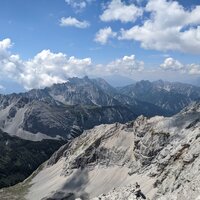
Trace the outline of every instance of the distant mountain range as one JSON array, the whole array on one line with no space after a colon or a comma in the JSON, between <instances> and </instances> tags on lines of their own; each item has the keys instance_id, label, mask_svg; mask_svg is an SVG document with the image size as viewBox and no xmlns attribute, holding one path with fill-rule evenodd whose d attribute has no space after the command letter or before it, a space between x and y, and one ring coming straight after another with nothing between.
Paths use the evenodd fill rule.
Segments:
<instances>
[{"instance_id":1,"label":"distant mountain range","mask_svg":"<svg viewBox=\"0 0 200 200\"><path fill-rule=\"evenodd\" d=\"M60 84L54 84L53 86L42 89L35 89L25 93L5 95L0 95L0 128L11 135L15 135L22 138L35 141L45 139L67 138L68 139L76 137L81 134L84 129L89 129L100 124L107 124L117 122L123 123L134 119L138 116L142 114L148 117L158 115L169 116L178 112L193 101L200 99L200 88L191 85L179 83L172 83L160 81L153 82L145 81L141 81L129 86L119 88L115 88L110 85L103 79L91 79L85 77L83 78L70 78L66 83Z\"/></svg>"},{"instance_id":2,"label":"distant mountain range","mask_svg":"<svg viewBox=\"0 0 200 200\"><path fill-rule=\"evenodd\" d=\"M161 108L166 110L172 114L175 114L188 105L192 102L195 101L199 101L200 99L200 87L195 86L188 84L181 83L175 82L174 83L163 81L161 80L152 82L143 80L134 84L123 87L122 88L118 88L118 91L122 94L127 95L132 98L138 99L142 101L151 103Z\"/></svg>"}]
</instances>

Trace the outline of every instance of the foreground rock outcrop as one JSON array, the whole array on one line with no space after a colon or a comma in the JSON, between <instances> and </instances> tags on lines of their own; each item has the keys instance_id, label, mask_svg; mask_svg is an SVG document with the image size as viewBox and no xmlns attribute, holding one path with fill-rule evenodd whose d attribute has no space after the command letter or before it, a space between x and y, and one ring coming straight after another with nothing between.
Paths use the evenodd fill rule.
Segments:
<instances>
[{"instance_id":1,"label":"foreground rock outcrop","mask_svg":"<svg viewBox=\"0 0 200 200\"><path fill-rule=\"evenodd\" d=\"M140 184L143 192L149 199L154 200L195 200L199 199L200 191L200 177L199 173L200 159L200 103L196 103L186 108L176 115L172 117L166 118L157 116L152 118L147 118L143 116L138 117L135 121L125 124L121 124L117 123L109 125L102 125L98 126L93 129L86 131L80 136L76 138L71 142L61 147L49 160L44 166L42 170L39 171L26 182L16 186L9 190L9 197L13 197L10 191L14 191L15 187L26 188L23 198L30 200L49 199L60 199L69 198L73 199L77 198L86 199L118 200L133 199L132 190L136 181ZM4 200L8 194L8 190L4 189L0 194Z\"/></svg>"}]
</instances>

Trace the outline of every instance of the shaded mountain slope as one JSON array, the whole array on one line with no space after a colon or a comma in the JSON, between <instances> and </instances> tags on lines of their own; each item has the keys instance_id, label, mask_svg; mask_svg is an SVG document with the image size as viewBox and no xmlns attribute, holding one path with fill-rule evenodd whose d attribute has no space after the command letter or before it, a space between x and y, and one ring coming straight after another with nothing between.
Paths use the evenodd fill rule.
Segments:
<instances>
[{"instance_id":1,"label":"shaded mountain slope","mask_svg":"<svg viewBox=\"0 0 200 200\"><path fill-rule=\"evenodd\" d=\"M148 102L158 106L159 107L164 109L173 114L175 114L181 110L185 107L189 105L192 101L196 101L200 99L200 88L196 86L191 85L182 83L174 83L162 81L158 81L153 82L147 81L141 81L131 85L123 87L118 89L120 93L128 96L132 98L138 99L141 101Z\"/></svg>"},{"instance_id":2,"label":"shaded mountain slope","mask_svg":"<svg viewBox=\"0 0 200 200\"><path fill-rule=\"evenodd\" d=\"M55 152L59 147L65 143L64 141L50 140L44 140L40 142L34 142L21 139L16 137L12 137L5 133L0 130L0 150L1 148L0 155L0 188L10 186L22 181L26 178L35 170Z\"/></svg>"}]
</instances>

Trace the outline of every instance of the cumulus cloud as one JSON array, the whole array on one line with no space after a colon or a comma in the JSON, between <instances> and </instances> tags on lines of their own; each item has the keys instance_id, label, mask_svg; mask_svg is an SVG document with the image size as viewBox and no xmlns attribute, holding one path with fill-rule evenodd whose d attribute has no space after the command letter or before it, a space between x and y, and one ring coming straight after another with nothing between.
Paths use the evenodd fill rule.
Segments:
<instances>
[{"instance_id":1,"label":"cumulus cloud","mask_svg":"<svg viewBox=\"0 0 200 200\"><path fill-rule=\"evenodd\" d=\"M168 59L167 57L164 61L160 66L161 69L164 70L171 71L175 71L188 74L193 75L199 75L200 73L200 64L184 64L179 61L174 59L174 58L169 57Z\"/></svg>"},{"instance_id":2,"label":"cumulus cloud","mask_svg":"<svg viewBox=\"0 0 200 200\"><path fill-rule=\"evenodd\" d=\"M181 5L177 1L157 0L149 0L145 7L145 11L149 13L150 17L144 21L142 25L138 25L134 26L130 29L126 30L122 29L119 39L128 40L133 40L141 42L141 46L146 49L152 49L164 51L171 50L175 50L179 51L200 54L200 6L197 6L192 9L187 10Z\"/></svg>"},{"instance_id":3,"label":"cumulus cloud","mask_svg":"<svg viewBox=\"0 0 200 200\"><path fill-rule=\"evenodd\" d=\"M161 68L165 70L169 70L178 71L185 69L184 68L183 64L179 62L180 61L174 59L170 57L165 59L163 64L160 65Z\"/></svg>"},{"instance_id":4,"label":"cumulus cloud","mask_svg":"<svg viewBox=\"0 0 200 200\"><path fill-rule=\"evenodd\" d=\"M137 17L141 16L143 12L142 9L137 7L133 4L127 5L123 2L120 0L112 0L107 6L103 13L100 17L101 20L106 22L111 21L118 20L124 23L127 22L134 22L137 18Z\"/></svg>"},{"instance_id":5,"label":"cumulus cloud","mask_svg":"<svg viewBox=\"0 0 200 200\"><path fill-rule=\"evenodd\" d=\"M118 74L122 75L122 74L127 76L131 75L136 71L142 71L144 68L144 63L145 62L136 60L135 55L130 55L132 56L124 56L123 58L117 59L114 61L110 62L107 66L107 71L111 73L112 74Z\"/></svg>"},{"instance_id":6,"label":"cumulus cloud","mask_svg":"<svg viewBox=\"0 0 200 200\"><path fill-rule=\"evenodd\" d=\"M136 59L135 55L126 56L117 59L104 65L100 64L97 65L93 64L91 58L85 58L81 59L73 56L68 56L63 53L55 53L49 50L44 50L35 55L32 59L26 60L22 60L19 55L12 54L10 50L12 43L10 39L6 39L1 41L0 42L0 63L1 69L0 74L0 78L9 78L16 81L20 84L26 89L39 88L43 88L47 86L50 86L54 83L61 83L66 81L70 77L82 77L86 75L93 76L120 75L125 76L131 78L139 74L143 74L149 72L144 67L144 62ZM166 58L161 66L160 64L160 68L164 72L167 70L169 73L171 71L182 72L183 74L198 75L200 74L200 64L183 64L179 61L172 58ZM160 69L154 69L155 73Z\"/></svg>"},{"instance_id":7,"label":"cumulus cloud","mask_svg":"<svg viewBox=\"0 0 200 200\"><path fill-rule=\"evenodd\" d=\"M132 78L137 74L142 72L140 71L144 72L144 62L136 59L135 55L132 55L128 56L124 56L108 63L108 64L103 65L101 64L95 65L88 75L96 77L113 76L122 76L130 78Z\"/></svg>"},{"instance_id":8,"label":"cumulus cloud","mask_svg":"<svg viewBox=\"0 0 200 200\"><path fill-rule=\"evenodd\" d=\"M1 41L0 42L0 58L6 57L8 53L7 51L12 45L11 40L8 38L5 39Z\"/></svg>"},{"instance_id":9,"label":"cumulus cloud","mask_svg":"<svg viewBox=\"0 0 200 200\"><path fill-rule=\"evenodd\" d=\"M19 83L26 89L39 88L43 88L51 85L54 83L61 83L66 81L70 77L82 77L86 75L93 76L102 76L115 74L120 75L131 76L134 72L143 70L144 66L143 62L136 59L134 55L129 56L125 56L121 58L115 60L107 64L103 65L102 64L96 65L93 64L91 58L86 58L80 59L73 56L68 57L65 53L54 53L49 50L44 50L35 55L32 59L26 60L22 60L19 55L15 55L10 52L9 49L12 45L11 41L10 39L6 39L0 42L0 63L1 69L0 74L0 78L7 77Z\"/></svg>"},{"instance_id":10,"label":"cumulus cloud","mask_svg":"<svg viewBox=\"0 0 200 200\"><path fill-rule=\"evenodd\" d=\"M10 39L9 38L3 39L5 40L0 41L0 63L1 69L0 74L2 74L4 72L9 75L7 76L10 77L17 69L18 64L19 66L21 65L21 61L19 57L19 55L11 55L9 51L9 50L12 46L12 43Z\"/></svg>"},{"instance_id":11,"label":"cumulus cloud","mask_svg":"<svg viewBox=\"0 0 200 200\"><path fill-rule=\"evenodd\" d=\"M68 26L72 26L78 28L82 28L82 29L86 28L90 26L90 23L87 21L80 21L77 19L70 16L71 17L64 18L66 17L62 17L60 20L60 26L64 26L62 27Z\"/></svg>"},{"instance_id":12,"label":"cumulus cloud","mask_svg":"<svg viewBox=\"0 0 200 200\"><path fill-rule=\"evenodd\" d=\"M5 90L5 87L2 85L0 85L0 91L3 90Z\"/></svg>"},{"instance_id":13,"label":"cumulus cloud","mask_svg":"<svg viewBox=\"0 0 200 200\"><path fill-rule=\"evenodd\" d=\"M28 89L36 86L39 87L43 87L51 85L53 83L60 83L65 82L68 77L79 76L81 76L86 75L90 68L92 63L90 58L79 59L74 57L70 57L68 58L66 54L60 53L53 53L49 50L43 50L43 51L37 54L33 59L23 63L27 66L26 67L21 75L21 80L22 82Z\"/></svg>"},{"instance_id":14,"label":"cumulus cloud","mask_svg":"<svg viewBox=\"0 0 200 200\"><path fill-rule=\"evenodd\" d=\"M84 10L90 3L94 1L95 0L66 0L64 1L76 11L74 12L80 12Z\"/></svg>"},{"instance_id":15,"label":"cumulus cloud","mask_svg":"<svg viewBox=\"0 0 200 200\"><path fill-rule=\"evenodd\" d=\"M5 39L1 41L0 42L0 52L4 51L12 46L11 40L8 38Z\"/></svg>"},{"instance_id":16,"label":"cumulus cloud","mask_svg":"<svg viewBox=\"0 0 200 200\"><path fill-rule=\"evenodd\" d=\"M189 65L188 66L188 70L189 74L194 75L200 75L200 64L191 64Z\"/></svg>"},{"instance_id":17,"label":"cumulus cloud","mask_svg":"<svg viewBox=\"0 0 200 200\"><path fill-rule=\"evenodd\" d=\"M107 27L103 29L101 29L96 33L94 41L95 40L97 42L101 43L102 45L106 44L109 38L113 38L117 36L117 33L112 31L111 27Z\"/></svg>"},{"instance_id":18,"label":"cumulus cloud","mask_svg":"<svg viewBox=\"0 0 200 200\"><path fill-rule=\"evenodd\" d=\"M0 65L1 67L0 76L7 77L16 81L23 85L27 89L37 88L41 88L52 85L54 83L60 83L65 82L68 77L78 76L82 76L86 75L92 66L92 62L90 58L79 59L73 56L68 58L67 55L62 53L54 53L49 50L44 50L39 53L33 58L27 61L21 60L19 55L13 55L7 50L11 47L11 43L10 39L6 39L0 42Z\"/></svg>"},{"instance_id":19,"label":"cumulus cloud","mask_svg":"<svg viewBox=\"0 0 200 200\"><path fill-rule=\"evenodd\" d=\"M80 0L65 0L65 2L73 8L76 9L81 10L85 8L87 4L86 5L86 1Z\"/></svg>"}]
</instances>

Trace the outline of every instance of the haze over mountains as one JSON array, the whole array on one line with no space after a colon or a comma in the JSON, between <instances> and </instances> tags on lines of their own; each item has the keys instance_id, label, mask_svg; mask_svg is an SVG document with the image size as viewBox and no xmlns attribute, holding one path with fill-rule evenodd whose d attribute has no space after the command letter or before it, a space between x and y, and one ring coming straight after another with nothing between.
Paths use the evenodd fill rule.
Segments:
<instances>
[{"instance_id":1,"label":"haze over mountains","mask_svg":"<svg viewBox=\"0 0 200 200\"><path fill-rule=\"evenodd\" d=\"M73 138L81 134L84 129L89 129L100 124L107 124L117 122L127 122L134 119L139 115L152 116L158 115L169 116L178 112L193 101L200 99L200 88L195 86L179 83L174 83L159 81L153 82L145 81L141 81L131 85L120 88L115 88L110 85L103 79L91 79L84 77L83 79L77 78L70 78L66 83L60 84L54 84L53 86L42 89L35 89L25 93L5 95L0 95L0 128L11 135L16 135L22 138L35 141L43 139L58 138Z\"/></svg>"}]
</instances>

